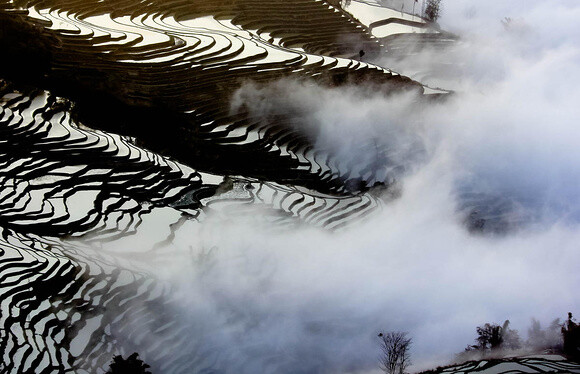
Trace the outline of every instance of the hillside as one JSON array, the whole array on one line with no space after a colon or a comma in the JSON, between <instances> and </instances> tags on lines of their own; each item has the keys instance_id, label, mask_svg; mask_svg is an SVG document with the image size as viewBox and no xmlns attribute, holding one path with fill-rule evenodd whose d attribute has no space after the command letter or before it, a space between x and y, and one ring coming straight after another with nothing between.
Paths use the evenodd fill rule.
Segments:
<instances>
[{"instance_id":1,"label":"hillside","mask_svg":"<svg viewBox=\"0 0 580 374\"><path fill-rule=\"evenodd\" d=\"M172 323L177 303L169 286L153 277L145 264L134 261L148 253L159 259L180 229L218 218L227 221L249 214L259 207L262 213L254 218L275 228L318 227L336 231L379 212L384 201L373 190L388 190L397 174L378 176L375 168L357 170L336 160L334 154L317 148L312 133L303 130L304 114L291 106L278 106L264 114L244 105L234 106L237 93L250 82L257 89L280 79L301 86L315 85L335 89L356 85L371 86L386 96L407 91L426 103L444 92L425 94L423 85L383 67L364 61L361 55L376 57L387 52L384 41L391 30L322 0L125 1L15 0L0 5L0 46L9 56L0 63L0 225L2 229L0 278L2 372L65 373L103 373L114 354L137 350L158 373L192 373L208 365L207 352L191 346L191 334L183 333L184 326ZM408 16L393 20L412 29L424 26L420 20L408 25ZM388 149L376 149L382 160L389 160ZM133 237L146 234L150 238L136 243ZM130 249L116 252L110 247Z\"/></svg>"},{"instance_id":2,"label":"hillside","mask_svg":"<svg viewBox=\"0 0 580 374\"><path fill-rule=\"evenodd\" d=\"M153 374L378 374L381 336L400 335L410 343L408 372L480 356L488 359L435 368L427 373L515 373L580 372L578 364L554 355L491 359L498 346L473 340L478 325L513 332L510 349L576 353L577 321L580 256L580 139L577 127L580 77L578 19L580 6L576 0L508 2L442 2L439 21L430 23L420 16L429 1L385 0L0 0L0 373L106 374L112 361L140 357ZM468 343L468 354L456 356Z\"/></svg>"}]
</instances>

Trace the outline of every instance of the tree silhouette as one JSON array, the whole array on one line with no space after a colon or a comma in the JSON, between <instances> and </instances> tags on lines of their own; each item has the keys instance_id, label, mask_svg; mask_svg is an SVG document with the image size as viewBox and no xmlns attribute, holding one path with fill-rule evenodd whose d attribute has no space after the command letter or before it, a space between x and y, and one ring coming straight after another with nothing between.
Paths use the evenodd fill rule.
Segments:
<instances>
[{"instance_id":1,"label":"tree silhouette","mask_svg":"<svg viewBox=\"0 0 580 374\"><path fill-rule=\"evenodd\" d=\"M431 22L436 22L440 15L440 6L441 0L427 0L427 2L424 15L427 20Z\"/></svg>"},{"instance_id":2,"label":"tree silhouette","mask_svg":"<svg viewBox=\"0 0 580 374\"><path fill-rule=\"evenodd\" d=\"M409 350L412 340L411 338L407 338L407 332L392 332L382 333L382 332L378 334L381 350L382 351L380 359L380 367L386 374L403 374L405 369L411 364Z\"/></svg>"},{"instance_id":3,"label":"tree silhouette","mask_svg":"<svg viewBox=\"0 0 580 374\"><path fill-rule=\"evenodd\" d=\"M502 342L501 329L500 325L486 323L485 325L477 327L476 329L478 336L476 339L479 349L484 350L490 349L493 350L499 348Z\"/></svg>"},{"instance_id":4,"label":"tree silhouette","mask_svg":"<svg viewBox=\"0 0 580 374\"><path fill-rule=\"evenodd\" d=\"M568 358L575 360L580 360L580 325L574 321L573 316L571 312L569 312L567 321L564 324L561 329L563 337L564 342L563 347L564 352Z\"/></svg>"},{"instance_id":5,"label":"tree silhouette","mask_svg":"<svg viewBox=\"0 0 580 374\"><path fill-rule=\"evenodd\" d=\"M110 369L105 374L150 374L152 373L146 370L151 367L138 358L138 353L135 352L126 359L119 355L113 357L113 361L110 365Z\"/></svg>"},{"instance_id":6,"label":"tree silhouette","mask_svg":"<svg viewBox=\"0 0 580 374\"><path fill-rule=\"evenodd\" d=\"M478 349L483 350L495 350L500 348L507 349L517 349L521 348L521 344L518 332L509 328L509 320L506 320L502 326L486 323L485 325L477 327L476 329L478 336L476 340L478 343Z\"/></svg>"},{"instance_id":7,"label":"tree silhouette","mask_svg":"<svg viewBox=\"0 0 580 374\"><path fill-rule=\"evenodd\" d=\"M547 328L543 328L538 320L533 319L530 327L528 330L528 338L526 345L534 351L543 351L547 350L553 352L562 352L562 334L561 330L563 325L559 318L553 320Z\"/></svg>"}]
</instances>

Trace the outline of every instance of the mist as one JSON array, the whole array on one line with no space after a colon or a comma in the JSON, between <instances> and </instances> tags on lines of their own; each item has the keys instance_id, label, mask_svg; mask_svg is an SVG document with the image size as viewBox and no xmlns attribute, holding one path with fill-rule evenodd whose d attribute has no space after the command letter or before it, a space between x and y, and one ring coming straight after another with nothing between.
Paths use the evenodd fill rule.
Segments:
<instances>
[{"instance_id":1,"label":"mist","mask_svg":"<svg viewBox=\"0 0 580 374\"><path fill-rule=\"evenodd\" d=\"M362 171L375 161L375 172L369 182L397 182L401 197L386 203L382 212L370 220L336 234L307 228L286 232L273 232L265 225L255 224L249 216L225 223L210 219L203 223L188 221L178 230L162 266L150 269L158 278L173 285L179 304L175 312L196 349L216 373L378 373L378 344L375 335L382 330L408 331L413 340L411 355L414 371L448 363L476 338L475 327L486 322L510 321L523 335L533 316L544 323L580 309L577 291L580 287L578 244L580 240L580 134L578 127L580 95L580 30L577 25L580 9L578 1L451 1L443 2L441 27L461 36L456 46L444 51L428 50L402 59L381 61L381 65L418 79L421 73L427 84L455 90L453 96L442 102L422 106L410 95L384 97L361 87L325 89L302 82L279 81L267 86L246 85L234 95L233 110L243 104L256 115L274 115L283 102L302 118L300 129L313 139L315 146L334 155L338 163ZM380 164L367 153L375 147L383 151ZM484 224L474 231L469 219Z\"/></svg>"}]
</instances>

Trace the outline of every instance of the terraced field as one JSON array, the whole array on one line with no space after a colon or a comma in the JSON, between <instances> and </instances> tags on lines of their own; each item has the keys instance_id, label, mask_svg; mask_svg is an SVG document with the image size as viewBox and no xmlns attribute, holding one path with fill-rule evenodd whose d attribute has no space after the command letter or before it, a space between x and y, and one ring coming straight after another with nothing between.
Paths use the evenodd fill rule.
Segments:
<instances>
[{"instance_id":1,"label":"terraced field","mask_svg":"<svg viewBox=\"0 0 580 374\"><path fill-rule=\"evenodd\" d=\"M58 4L39 2L13 5L27 7L26 21L43 25L50 55L49 87L57 86L80 104L81 118L88 119L94 126L138 137L145 147L162 152L190 165L269 179L272 174L282 183L318 184L317 189L340 192L345 179L358 177L336 170L327 170L316 165L333 163L323 160L319 163L304 134L296 134L296 114L282 108L276 119L251 116L241 108L232 114L231 95L248 79L258 84L286 77L297 80L308 80L332 86L370 82L386 93L403 90L415 90L420 94L423 89L421 85L386 69L360 61L336 57L357 55L361 47L368 52L380 48L378 40L363 26L333 6L320 2L305 1L291 6L288 2L275 1L261 6L248 2L218 2L209 6L164 3L143 8L139 3L113 6L105 2ZM164 134L160 134L155 125L161 121L168 122ZM110 117L100 109L105 106L121 113ZM284 172L277 167L274 174L270 165L285 163ZM138 122L132 119L145 108L147 112ZM349 43L338 43L342 35L349 35ZM292 17L282 17L293 8ZM325 186L320 185L320 180L326 180ZM217 160L211 155L220 154Z\"/></svg>"},{"instance_id":2,"label":"terraced field","mask_svg":"<svg viewBox=\"0 0 580 374\"><path fill-rule=\"evenodd\" d=\"M537 356L521 357L501 359L494 359L478 361L470 361L463 364L450 366L436 369L432 371L424 372L424 374L429 373L444 373L448 374L457 373L479 373L483 374L500 373L512 373L516 374L523 373L580 373L580 364L568 361L562 357L557 355L543 355Z\"/></svg>"},{"instance_id":3,"label":"terraced field","mask_svg":"<svg viewBox=\"0 0 580 374\"><path fill-rule=\"evenodd\" d=\"M281 79L332 87L367 84L385 95L407 91L426 102L445 93L426 93L422 85L387 69L361 60L361 56L385 53L383 41L371 32L380 25L367 25L336 4L319 0L111 1L33 1L0 1L0 47L11 56L0 63L0 300L0 371L8 373L103 373L113 355L137 349L158 372L177 373L208 372L214 364L175 320L171 289L122 253L112 253L103 249L106 243L129 243L136 232L159 231L156 239L137 250L160 256L182 225L202 225L208 217L232 220L261 209L253 218L277 230L303 225L332 230L343 229L377 212L384 203L379 192L390 191L396 175L378 176L375 169L362 170L340 164L332 153L318 150L311 135L300 130L303 117L292 108L278 108L275 116L264 116L243 106L232 107L233 95L248 82L259 87ZM389 149L377 149L376 153L388 155ZM108 306L123 306L123 314ZM389 171L401 166L386 164Z\"/></svg>"}]
</instances>

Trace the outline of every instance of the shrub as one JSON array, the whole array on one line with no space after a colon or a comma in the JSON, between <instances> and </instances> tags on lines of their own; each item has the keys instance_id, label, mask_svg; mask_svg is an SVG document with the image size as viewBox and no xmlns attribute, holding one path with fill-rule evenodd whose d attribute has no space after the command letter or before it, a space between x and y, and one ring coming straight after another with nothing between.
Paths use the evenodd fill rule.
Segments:
<instances>
[{"instance_id":1,"label":"shrub","mask_svg":"<svg viewBox=\"0 0 580 374\"><path fill-rule=\"evenodd\" d=\"M424 17L430 22L436 22L440 15L440 6L441 0L427 0Z\"/></svg>"},{"instance_id":2,"label":"shrub","mask_svg":"<svg viewBox=\"0 0 580 374\"><path fill-rule=\"evenodd\" d=\"M113 361L110 365L110 369L108 370L106 374L150 374L152 373L146 370L151 367L138 358L138 353L135 352L125 359L120 355L113 357Z\"/></svg>"}]
</instances>

